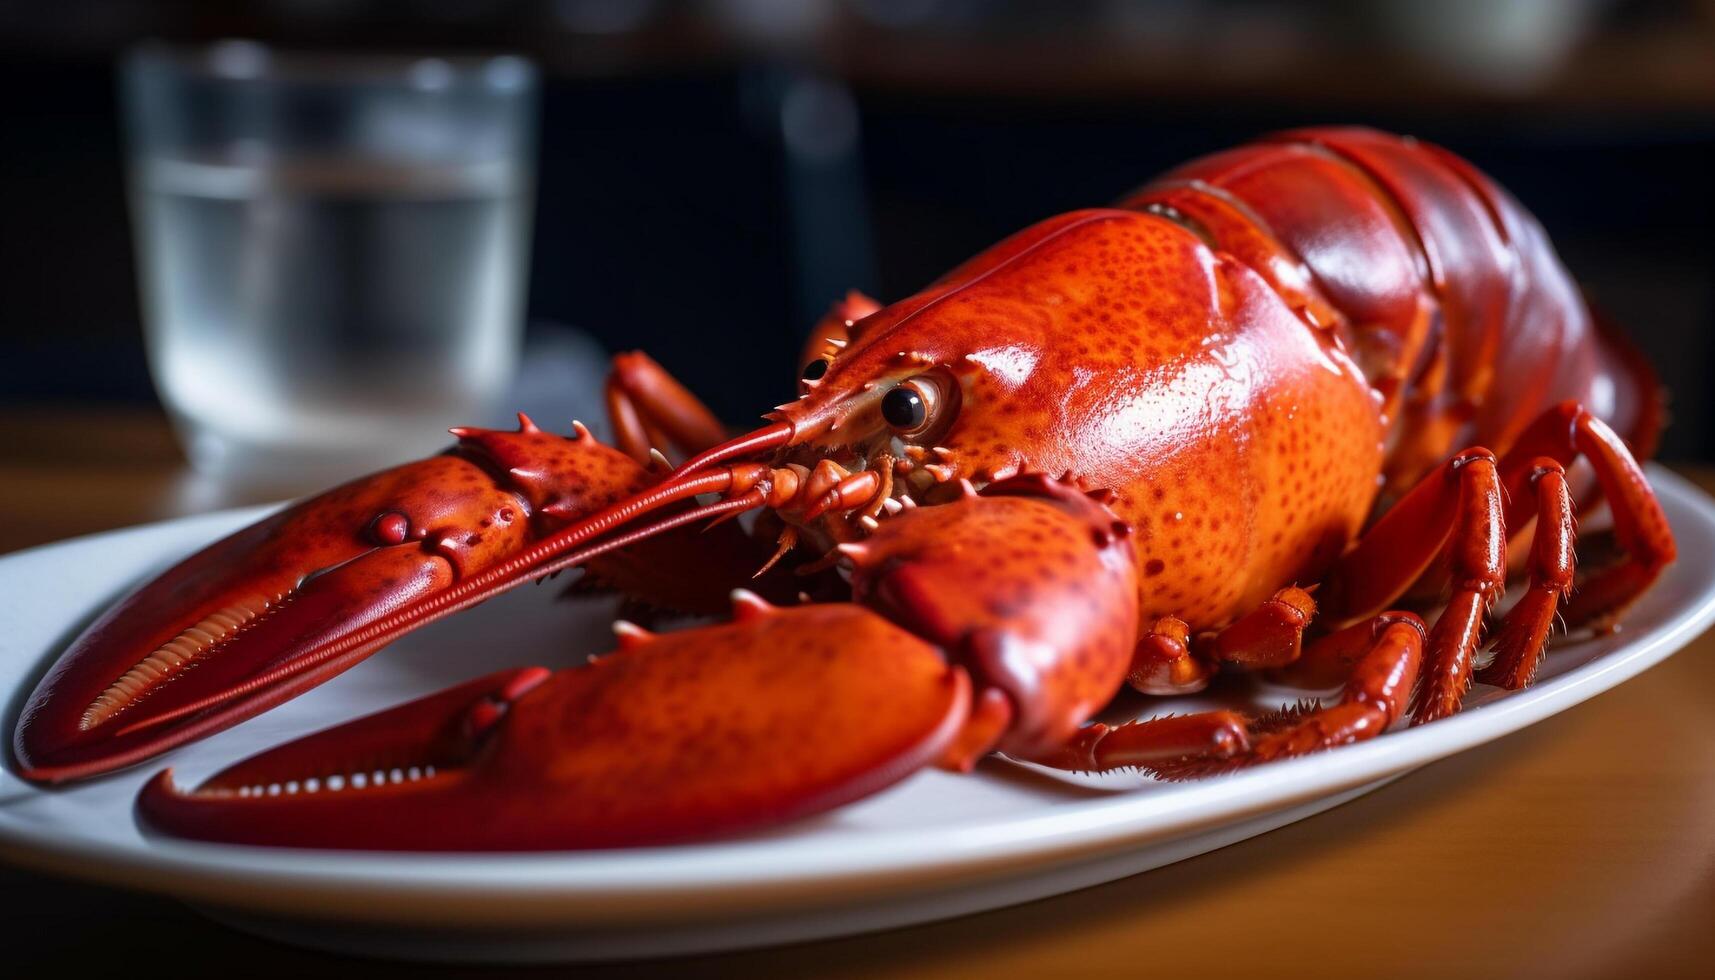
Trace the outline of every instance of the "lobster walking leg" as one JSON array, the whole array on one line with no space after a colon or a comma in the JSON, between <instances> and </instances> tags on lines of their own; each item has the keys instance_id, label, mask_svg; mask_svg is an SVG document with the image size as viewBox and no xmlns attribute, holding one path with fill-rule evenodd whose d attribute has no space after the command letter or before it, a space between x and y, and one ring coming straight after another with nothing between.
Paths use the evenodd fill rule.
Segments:
<instances>
[{"instance_id":1,"label":"lobster walking leg","mask_svg":"<svg viewBox=\"0 0 1715 980\"><path fill-rule=\"evenodd\" d=\"M697 454L717 445L726 439L725 427L701 401L648 355L639 350L615 355L605 387L606 406L613 426L616 447L640 463L649 464L652 450L663 446L685 454Z\"/></svg>"},{"instance_id":2,"label":"lobster walking leg","mask_svg":"<svg viewBox=\"0 0 1715 980\"><path fill-rule=\"evenodd\" d=\"M1315 613L1315 602L1306 590L1289 586L1232 624L1193 646L1186 623L1175 617L1162 617L1139 641L1127 679L1132 687L1145 693L1166 696L1191 693L1205 689L1219 664L1232 664L1248 670L1292 664L1299 657L1303 635Z\"/></svg>"},{"instance_id":3,"label":"lobster walking leg","mask_svg":"<svg viewBox=\"0 0 1715 980\"><path fill-rule=\"evenodd\" d=\"M1476 675L1481 682L1516 690L1527 685L1536 673L1560 602L1572 591L1575 569L1573 505L1563 466L1551 459L1539 456L1528 474L1529 482L1524 500L1534 505L1534 512L1519 515L1525 519L1535 516L1537 524L1532 544L1529 590L1506 615L1491 644L1496 654L1493 662Z\"/></svg>"},{"instance_id":4,"label":"lobster walking leg","mask_svg":"<svg viewBox=\"0 0 1715 980\"><path fill-rule=\"evenodd\" d=\"M1379 616L1346 632L1333 634L1312 645L1328 644L1329 650L1316 653L1317 659L1334 659L1340 653L1362 643L1363 650L1347 680L1339 703L1312 711L1288 727L1257 740L1246 761L1264 762L1354 742L1379 735L1401 716L1418 678L1426 638L1422 622L1408 613Z\"/></svg>"},{"instance_id":5,"label":"lobster walking leg","mask_svg":"<svg viewBox=\"0 0 1715 980\"><path fill-rule=\"evenodd\" d=\"M1215 661L1253 669L1285 666L1299 659L1303 635L1315 613L1315 602L1304 589L1289 587L1281 590L1260 606L1216 634L1208 643L1208 655Z\"/></svg>"},{"instance_id":6,"label":"lobster walking leg","mask_svg":"<svg viewBox=\"0 0 1715 980\"><path fill-rule=\"evenodd\" d=\"M853 290L840 300L835 302L813 328L802 351L799 367L802 373L812 363L844 348L852 338L853 327L856 323L881 309L881 304L860 292ZM814 369L804 374L806 380L814 381L819 378L822 369Z\"/></svg>"},{"instance_id":7,"label":"lobster walking leg","mask_svg":"<svg viewBox=\"0 0 1715 980\"><path fill-rule=\"evenodd\" d=\"M1421 723L1455 713L1470 685L1473 664L1488 606L1504 591L1506 574L1506 539L1500 480L1494 455L1480 448L1460 453L1436 469L1381 518L1336 567L1329 578L1337 615L1364 614L1392 602L1417 580L1445 548L1449 558L1453 593L1431 632L1422 688L1418 691L1414 722Z\"/></svg>"},{"instance_id":8,"label":"lobster walking leg","mask_svg":"<svg viewBox=\"0 0 1715 980\"><path fill-rule=\"evenodd\" d=\"M1471 684L1474 663L1489 606L1504 593L1507 573L1506 538L1500 488L1494 457L1486 453L1469 452L1456 458L1459 469L1457 514L1448 541L1453 593L1430 633L1423 683L1416 697L1413 722L1419 724L1456 713Z\"/></svg>"},{"instance_id":9,"label":"lobster walking leg","mask_svg":"<svg viewBox=\"0 0 1715 980\"><path fill-rule=\"evenodd\" d=\"M604 392L607 411L614 428L615 446L640 463L650 463L652 449L666 448L684 455L697 455L725 441L727 432L716 416L689 390L656 361L639 350L614 355ZM847 343L853 324L880 309L880 304L855 290L834 304L812 330L802 359L806 364Z\"/></svg>"},{"instance_id":10,"label":"lobster walking leg","mask_svg":"<svg viewBox=\"0 0 1715 980\"><path fill-rule=\"evenodd\" d=\"M1141 638L1133 654L1128 680L1132 687L1144 693L1163 696L1194 693L1206 688L1214 674L1214 665L1192 652L1189 628L1185 622L1175 617L1161 617Z\"/></svg>"},{"instance_id":11,"label":"lobster walking leg","mask_svg":"<svg viewBox=\"0 0 1715 980\"><path fill-rule=\"evenodd\" d=\"M1246 750L1232 753L1205 751L1143 763L1143 767L1163 779L1187 779L1318 751L1372 738L1385 731L1403 714L1418 676L1427 634L1421 619L1410 613L1388 612L1314 641L1288 672L1309 686L1324 687L1343 681L1341 698L1334 704L1302 710L1290 710L1246 722ZM1171 721L1188 722L1204 716L1193 715Z\"/></svg>"},{"instance_id":12,"label":"lobster walking leg","mask_svg":"<svg viewBox=\"0 0 1715 980\"><path fill-rule=\"evenodd\" d=\"M1066 771L1095 772L1135 768L1143 769L1179 765L1190 758L1215 763L1241 756L1250 749L1246 718L1233 711L1217 710L1136 721L1117 726L1095 723L1079 730L1065 745L1049 753L1030 757L1028 761Z\"/></svg>"},{"instance_id":13,"label":"lobster walking leg","mask_svg":"<svg viewBox=\"0 0 1715 980\"><path fill-rule=\"evenodd\" d=\"M1502 480L1509 493L1507 526L1517 528L1536 517L1529 592L1508 614L1494 638L1495 660L1479 674L1481 681L1510 689L1522 688L1534 677L1558 611L1569 626L1612 621L1655 580L1677 553L1673 537L1657 500L1627 446L1606 424L1575 403L1562 403L1533 422L1501 463ZM1625 554L1624 560L1584 581L1569 605L1561 605L1574 586L1575 554L1574 506L1564 469L1580 456L1590 461L1600 490L1610 503L1616 535Z\"/></svg>"},{"instance_id":14,"label":"lobster walking leg","mask_svg":"<svg viewBox=\"0 0 1715 980\"><path fill-rule=\"evenodd\" d=\"M1528 487L1537 457L1548 457L1568 467L1581 456L1590 462L1601 494L1610 505L1615 535L1625 554L1624 560L1581 583L1564 616L1569 626L1610 623L1653 583L1676 556L1676 545L1665 515L1639 464L1626 444L1607 424L1577 403L1565 402L1548 411L1523 432L1503 462L1503 479L1515 506L1528 506L1533 499Z\"/></svg>"}]
</instances>

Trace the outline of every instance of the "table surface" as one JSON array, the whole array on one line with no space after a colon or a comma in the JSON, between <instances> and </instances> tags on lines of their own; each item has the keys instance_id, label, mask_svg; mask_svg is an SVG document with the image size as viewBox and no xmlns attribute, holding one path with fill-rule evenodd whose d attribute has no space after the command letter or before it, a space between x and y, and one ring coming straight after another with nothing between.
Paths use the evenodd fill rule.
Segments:
<instances>
[{"instance_id":1,"label":"table surface","mask_svg":"<svg viewBox=\"0 0 1715 980\"><path fill-rule=\"evenodd\" d=\"M1183 975L1210 970L1233 975L1272 975L1293 963L1323 976L1708 976L1715 945L1715 637L1711 632L1665 663L1620 688L1510 737L1433 765L1333 811L1191 860L1113 883L1005 910L868 936L719 956L577 968L585 976L653 974L953 977ZM294 487L221 487L187 472L162 419L149 413L13 409L0 412L0 553L73 535L219 507L275 499ZM192 976L239 967L246 973L386 976L415 974L415 968L350 960L279 946L227 930L170 900L100 888L0 867L0 893L10 900L0 930L19 939L0 947L0 963L22 955L65 966L96 956L126 963L156 962ZM1715 489L1715 470L1685 470L1706 489ZM491 971L460 968L436 974L483 975Z\"/></svg>"}]
</instances>

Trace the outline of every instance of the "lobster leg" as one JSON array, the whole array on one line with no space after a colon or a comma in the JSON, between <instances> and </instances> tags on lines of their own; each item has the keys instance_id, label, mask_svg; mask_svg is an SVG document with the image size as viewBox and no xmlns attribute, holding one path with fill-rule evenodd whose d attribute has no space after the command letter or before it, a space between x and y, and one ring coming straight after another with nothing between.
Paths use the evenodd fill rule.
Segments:
<instances>
[{"instance_id":1,"label":"lobster leg","mask_svg":"<svg viewBox=\"0 0 1715 980\"><path fill-rule=\"evenodd\" d=\"M1456 713L1471 684L1474 661L1489 606L1505 591L1507 570L1505 530L1499 480L1493 456L1472 451L1458 457L1458 509L1447 541L1453 592L1430 633L1423 684L1417 696L1413 722L1419 724Z\"/></svg>"},{"instance_id":2,"label":"lobster leg","mask_svg":"<svg viewBox=\"0 0 1715 980\"><path fill-rule=\"evenodd\" d=\"M1154 658L1158 650L1181 654L1173 663L1231 663L1247 669L1281 668L1286 682L1318 689L1344 684L1342 701L1331 706L1248 721L1231 711L1214 711L1153 719L1114 727L1090 725L1059 751L1030 761L1065 769L1098 770L1129 766L1142 767L1166 778L1186 778L1331 747L1379 735L1400 715L1418 674L1426 630L1413 613L1389 612L1302 646L1303 636L1315 612L1315 603L1306 591L1290 586L1231 625L1199 643L1197 656L1186 649L1182 622L1169 618L1140 644L1140 656Z\"/></svg>"},{"instance_id":3,"label":"lobster leg","mask_svg":"<svg viewBox=\"0 0 1715 980\"><path fill-rule=\"evenodd\" d=\"M1496 653L1493 663L1476 674L1479 681L1514 690L1527 686L1537 671L1560 602L1572 591L1575 567L1573 505L1563 466L1551 459L1540 456L1529 471L1526 501L1534 503L1536 512L1520 515L1525 521L1534 516L1537 521L1530 560L1530 580L1528 592L1506 615L1491 644Z\"/></svg>"},{"instance_id":4,"label":"lobster leg","mask_svg":"<svg viewBox=\"0 0 1715 980\"><path fill-rule=\"evenodd\" d=\"M1535 676L1558 610L1569 626L1612 621L1655 580L1676 554L1674 539L1655 496L1626 445L1607 425L1575 403L1563 403L1540 417L1521 436L1516 446L1500 463L1503 484L1509 492L1507 525L1518 529L1536 517L1529 591L1506 616L1492 641L1496 659L1478 675L1482 681L1510 689L1522 688ZM1580 456L1590 461L1600 490L1610 503L1616 536L1626 557L1584 582L1567 608L1560 606L1573 589L1575 564L1574 506L1564 469Z\"/></svg>"},{"instance_id":5,"label":"lobster leg","mask_svg":"<svg viewBox=\"0 0 1715 980\"><path fill-rule=\"evenodd\" d=\"M1344 686L1340 701L1332 705L1249 720L1234 712L1218 710L1132 722L1112 728L1098 723L1083 728L1061 749L1028 760L1055 768L1078 771L1142 768L1164 778L1192 778L1237 767L1291 757L1370 738L1382 733L1400 717L1418 676L1426 632L1421 620L1411 613L1390 612L1315 640L1288 669L1294 681L1308 687ZM1296 612L1309 597L1289 588L1235 625L1251 622L1237 634L1261 636L1254 648L1265 651L1279 648L1283 638L1291 636L1294 655L1305 623L1271 605L1281 604Z\"/></svg>"},{"instance_id":6,"label":"lobster leg","mask_svg":"<svg viewBox=\"0 0 1715 980\"><path fill-rule=\"evenodd\" d=\"M1245 762L1265 762L1358 741L1379 735L1403 714L1418 676L1426 640L1423 623L1411 614L1391 613L1317 640L1305 658L1324 662L1348 656L1355 647L1360 651L1345 683L1339 703L1313 710L1284 727L1257 739Z\"/></svg>"},{"instance_id":7,"label":"lobster leg","mask_svg":"<svg viewBox=\"0 0 1715 980\"><path fill-rule=\"evenodd\" d=\"M1569 626L1610 623L1650 586L1676 555L1676 545L1666 517L1639 464L1622 439L1605 423L1577 403L1566 402L1548 411L1523 432L1502 463L1503 478L1514 507L1530 507L1535 499L1527 484L1534 478L1537 457L1547 457L1568 468L1580 455L1591 463L1599 490L1611 508L1615 535L1625 554L1624 560L1581 583L1564 616ZM1509 511L1509 526L1523 526L1515 522Z\"/></svg>"},{"instance_id":8,"label":"lobster leg","mask_svg":"<svg viewBox=\"0 0 1715 980\"><path fill-rule=\"evenodd\" d=\"M881 304L854 289L842 299L834 303L813 328L802 350L799 365L801 371L816 360L845 347L852 338L853 328L857 322L881 309Z\"/></svg>"},{"instance_id":9,"label":"lobster leg","mask_svg":"<svg viewBox=\"0 0 1715 980\"><path fill-rule=\"evenodd\" d=\"M1147 694L1167 696L1195 693L1207 687L1215 672L1214 664L1192 652L1188 625L1180 619L1171 616L1160 618L1142 637L1133 653L1128 681L1133 688Z\"/></svg>"},{"instance_id":10,"label":"lobster leg","mask_svg":"<svg viewBox=\"0 0 1715 980\"><path fill-rule=\"evenodd\" d=\"M1133 768L1151 769L1180 765L1190 758L1213 764L1244 756L1250 749L1247 720L1236 712L1217 710L1131 722L1116 726L1095 723L1082 728L1064 746L1052 752L1031 757L1027 761L1066 771L1093 772Z\"/></svg>"},{"instance_id":11,"label":"lobster leg","mask_svg":"<svg viewBox=\"0 0 1715 980\"><path fill-rule=\"evenodd\" d=\"M1309 686L1327 687L1332 679L1343 681L1342 696L1334 704L1306 709L1292 709L1247 722L1241 751L1208 750L1140 763L1146 769L1162 779L1188 779L1313 752L1372 738L1384 732L1403 714L1419 674L1426 638L1423 622L1411 613L1390 612L1315 640L1289 670ZM1159 721L1212 724L1221 711Z\"/></svg>"},{"instance_id":12,"label":"lobster leg","mask_svg":"<svg viewBox=\"0 0 1715 980\"><path fill-rule=\"evenodd\" d=\"M1255 669L1284 666L1299 659L1302 648L1302 637L1316 611L1315 602L1306 590L1287 586L1260 606L1216 634L1208 643L1208 655L1217 662L1234 664L1246 669Z\"/></svg>"},{"instance_id":13,"label":"lobster leg","mask_svg":"<svg viewBox=\"0 0 1715 980\"><path fill-rule=\"evenodd\" d=\"M651 449L667 447L684 454L698 454L726 440L725 427L703 403L654 360L640 350L614 355L605 387L605 398L617 448L646 466L651 460Z\"/></svg>"},{"instance_id":14,"label":"lobster leg","mask_svg":"<svg viewBox=\"0 0 1715 980\"><path fill-rule=\"evenodd\" d=\"M617 447L640 463L649 464L653 448L664 447L685 455L699 454L725 441L726 429L699 399L655 360L639 350L615 355L605 387L605 399ZM802 361L809 363L831 347L844 347L853 324L881 308L879 303L854 290L833 305L811 331Z\"/></svg>"},{"instance_id":15,"label":"lobster leg","mask_svg":"<svg viewBox=\"0 0 1715 980\"><path fill-rule=\"evenodd\" d=\"M1393 601L1415 582L1445 548L1453 590L1446 607L1432 629L1413 721L1419 724L1455 713L1469 686L1487 607L1504 591L1506 575L1506 539L1500 480L1494 456L1485 449L1473 449L1460 453L1430 473L1375 524L1353 550L1344 555L1330 575L1331 610L1337 618L1369 615Z\"/></svg>"},{"instance_id":16,"label":"lobster leg","mask_svg":"<svg viewBox=\"0 0 1715 980\"><path fill-rule=\"evenodd\" d=\"M1220 664L1232 664L1247 670L1287 665L1299 658L1303 634L1315 613L1315 602L1305 590L1289 586L1227 627L1193 645L1187 624L1174 617L1161 617L1141 639L1134 653L1128 680L1132 687L1145 693L1166 696L1194 693L1205 688Z\"/></svg>"}]
</instances>

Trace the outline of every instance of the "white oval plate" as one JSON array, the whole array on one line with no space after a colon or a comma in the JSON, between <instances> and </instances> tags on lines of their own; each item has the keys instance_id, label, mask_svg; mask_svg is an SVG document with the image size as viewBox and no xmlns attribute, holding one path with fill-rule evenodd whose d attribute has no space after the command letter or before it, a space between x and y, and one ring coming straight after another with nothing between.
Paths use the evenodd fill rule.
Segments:
<instances>
[{"instance_id":1,"label":"white oval plate","mask_svg":"<svg viewBox=\"0 0 1715 980\"><path fill-rule=\"evenodd\" d=\"M970 776L924 771L891 790L817 819L732 841L656 849L524 855L413 855L279 850L186 842L160 837L138 823L132 806L139 785L160 763L66 789L44 790L0 773L0 856L20 864L180 897L242 927L303 944L409 958L562 959L663 955L795 941L897 926L999 907L1112 880L1211 850L1332 807L1417 767L1530 725L1620 683L1670 655L1715 621L1715 503L1681 478L1655 467L1651 474L1680 542L1680 559L1635 609L1618 635L1557 645L1532 689L1511 694L1479 686L1459 716L1362 744L1197 783L1160 784L1129 773L1077 778L991 759ZM261 748L504 666L532 663L563 667L608 646L608 603L556 601L551 587L525 589L413 635L310 694L166 758L190 782ZM11 691L6 738L24 698L56 654L99 610L148 574L264 512L250 509L166 522L69 541L0 558L0 691ZM1259 685L1226 692L1224 699L1280 705L1302 692ZM1164 709L1141 698L1116 708L1122 714ZM1174 710L1213 702L1184 698Z\"/></svg>"}]
</instances>

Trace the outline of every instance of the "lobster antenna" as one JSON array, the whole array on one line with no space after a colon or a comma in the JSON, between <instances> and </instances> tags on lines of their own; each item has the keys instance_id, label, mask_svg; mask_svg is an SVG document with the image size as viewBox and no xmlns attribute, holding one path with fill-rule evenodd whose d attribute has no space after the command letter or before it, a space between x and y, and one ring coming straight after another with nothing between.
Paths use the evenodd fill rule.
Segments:
<instances>
[{"instance_id":1,"label":"lobster antenna","mask_svg":"<svg viewBox=\"0 0 1715 980\"><path fill-rule=\"evenodd\" d=\"M794 427L791 423L782 421L761 428L704 451L683 463L672 475L678 478L694 473L709 466L752 453L777 448L787 443L794 434Z\"/></svg>"}]
</instances>

